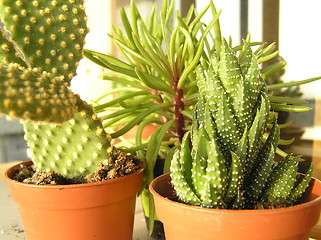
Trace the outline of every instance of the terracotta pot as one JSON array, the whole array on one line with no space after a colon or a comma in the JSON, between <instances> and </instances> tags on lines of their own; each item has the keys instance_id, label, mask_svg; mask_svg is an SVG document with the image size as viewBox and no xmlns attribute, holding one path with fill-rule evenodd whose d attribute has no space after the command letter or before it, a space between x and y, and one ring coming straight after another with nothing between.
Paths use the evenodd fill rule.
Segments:
<instances>
[{"instance_id":1,"label":"terracotta pot","mask_svg":"<svg viewBox=\"0 0 321 240\"><path fill-rule=\"evenodd\" d=\"M150 137L157 127L157 126L152 125L148 125L144 127L142 134L142 138L143 140L147 140ZM131 130L122 135L124 138L129 139L135 139L138 126L134 126ZM120 128L119 128L120 130L123 126Z\"/></svg>"},{"instance_id":2,"label":"terracotta pot","mask_svg":"<svg viewBox=\"0 0 321 240\"><path fill-rule=\"evenodd\" d=\"M166 174L154 179L150 186L150 190L153 195L155 203L157 216L164 223L165 235L167 240L206 240L213 239L236 240L308 240L309 231L317 222L320 216L321 204L321 185L320 181L313 179L311 186L311 192L307 194L305 203L291 207L269 210L229 210L202 208L181 203L172 200L175 194L171 182L170 174Z\"/></svg>"},{"instance_id":3,"label":"terracotta pot","mask_svg":"<svg viewBox=\"0 0 321 240\"><path fill-rule=\"evenodd\" d=\"M104 240L109 239L118 240L132 239L136 195L141 186L142 180L143 167L138 171L127 176L95 183L67 185L52 185L54 186L26 184L12 180L13 176L21 164L18 164L7 170L6 177L12 198L19 204L20 212L24 227L27 240L55 240L59 239L64 240ZM25 165L32 165L31 161L23 163Z\"/></svg>"}]
</instances>

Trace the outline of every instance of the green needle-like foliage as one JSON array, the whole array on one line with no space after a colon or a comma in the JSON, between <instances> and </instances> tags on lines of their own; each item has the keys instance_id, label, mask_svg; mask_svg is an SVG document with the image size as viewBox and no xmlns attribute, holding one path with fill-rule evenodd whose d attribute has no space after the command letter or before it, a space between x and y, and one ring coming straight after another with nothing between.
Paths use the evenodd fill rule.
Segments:
<instances>
[{"instance_id":1,"label":"green needle-like foliage","mask_svg":"<svg viewBox=\"0 0 321 240\"><path fill-rule=\"evenodd\" d=\"M72 92L69 88L71 80L76 74L76 70L80 60L83 56L83 50L84 40L88 30L86 26L86 16L82 0L71 0L67 1L59 0L14 0L0 0L0 14L3 25L1 29L0 42L1 46L0 51L0 111L12 117L20 118L24 124L27 142L31 151L34 164L38 170L51 170L69 178L94 172L98 169L100 164L108 165L108 161L115 151L110 143L111 138L105 131L101 120L94 111L92 106L81 100L79 96Z\"/></svg>"},{"instance_id":2,"label":"green needle-like foliage","mask_svg":"<svg viewBox=\"0 0 321 240\"><path fill-rule=\"evenodd\" d=\"M274 161L279 139L280 131L276 122L277 114L270 114L271 108L271 103L267 95L267 87L261 75L257 56L253 53L248 43L244 42L246 56L241 62L224 39L219 50L214 50L209 61L204 61L197 69L197 83L199 87L199 98L195 108L191 130L185 134L181 148L175 152L171 166L171 174L174 187L180 200L189 204L212 208L243 209L252 209L260 206L293 205L301 196L305 190L312 176L312 165L303 180L299 181L298 166L301 157L288 155L279 162ZM268 137L263 137L267 131Z\"/></svg>"},{"instance_id":3,"label":"green needle-like foliage","mask_svg":"<svg viewBox=\"0 0 321 240\"><path fill-rule=\"evenodd\" d=\"M170 161L173 152L182 142L184 133L191 129L193 110L202 87L198 82L196 68L203 61L210 65L209 69L223 71L231 61L238 61L233 64L241 66L227 73L219 72L221 78L235 78L236 87L229 83L212 81L205 83L217 88L216 92L207 92L207 96L219 97L212 107L218 109L221 118L229 119L231 129L226 132L224 124L217 127L221 129L222 141L231 142L236 146L243 133L241 130L252 123L254 113L250 111L258 104L257 95L264 80L276 74L284 68L285 62L278 55L274 44L267 45L261 42L251 42L248 36L246 42L231 48L236 54L228 54L233 42L223 43L218 19L220 14L216 9L212 0L203 11L199 12L192 5L186 16L181 16L179 12L174 13L174 1L164 0L162 9L158 12L155 5L147 18L143 18L134 1L131 1L129 14L122 8L120 12L123 28L113 27L110 37L117 48L121 57L106 53L101 53L85 49L85 56L109 71L102 78L112 82L114 88L96 100L95 110L103 114L104 128L113 129L112 138L120 137L133 128L138 125L137 137L130 148L123 150L129 152L135 152L142 158L147 160L148 169L147 174L148 183L154 178L153 170L157 157ZM265 101L271 102L268 106L271 110L290 111L307 111L311 109L300 105L306 103L300 100L269 95L264 97ZM162 130L167 130L165 135L155 135L146 140L140 138L143 129L149 125L153 125ZM258 73L257 66L271 59L275 59L275 64L260 70L261 82L251 81ZM292 85L299 85L319 78L309 79L299 82L291 82L284 85L268 85L272 89L286 88ZM211 12L212 18L209 23L203 22L203 15ZM236 115L235 119L230 117L236 112L244 108L249 109L242 115ZM230 97L218 91L223 87L230 92ZM227 104L236 106L232 113L224 110L228 108ZM253 142L257 140L252 129L249 141ZM229 138L229 131L235 132L235 138ZM246 74L247 77L239 81L239 74ZM217 54L221 61L215 63L216 59L212 54ZM263 129L260 122L256 119L257 128ZM164 171L168 171L169 162L166 162ZM257 149L251 149L255 155ZM257 61L249 61L253 57ZM219 47L224 44L223 50ZM230 89L232 86L237 89Z\"/></svg>"},{"instance_id":4,"label":"green needle-like foliage","mask_svg":"<svg viewBox=\"0 0 321 240\"><path fill-rule=\"evenodd\" d=\"M267 139L266 127L272 128L272 121L265 118L271 115L270 111L307 111L311 109L301 105L307 103L301 100L270 95L280 89L284 89L320 79L320 77L300 81L265 86L265 80L278 74L286 64L278 55L274 44L267 45L263 42L251 42L249 35L244 43L233 47L232 40L227 43L222 41L219 19L220 11L217 11L212 0L200 13L192 4L186 16L181 16L179 12L174 12L174 0L164 0L162 9L158 12L155 4L149 16L144 19L133 0L128 14L122 7L120 13L122 27L114 27L109 35L121 56L85 50L86 57L107 70L102 79L112 82L114 88L96 100L95 110L103 115L103 126L108 129L113 129L112 138L119 138L138 125L136 136L131 147L122 150L133 153L146 160L147 166L145 181L145 195L149 195L147 186L154 179L154 172L169 172L171 163L180 165L179 161L172 161L175 150L183 146L180 154L176 153L175 160L181 153L192 161L185 161L180 167L188 170L193 163L193 171L184 171L180 177L181 183L190 188L182 190L197 204L201 206L199 196L193 195L194 191L214 193L221 192L215 199L210 199L203 194L205 202L217 202L221 207L233 201L235 209L243 207L245 198L243 190L244 175L249 176L253 169L263 141ZM216 133L225 144L223 149L214 140L205 144L205 140L190 133L188 137L183 135L193 128L192 123L194 108L200 96L204 91L211 100L211 105L206 107L211 114L215 113L221 120L222 124L212 126L220 130ZM216 168L215 161L224 162L227 156L229 166L220 165L220 172L207 175L213 184L201 185L203 176L199 180L195 174L197 168L204 172L207 164L206 155L213 159L212 169ZM209 80L202 85L200 75L196 70L202 63L211 74L218 74L225 80L233 78L236 85L232 86L229 82ZM206 145L197 151L193 150L191 156L187 155L189 144L186 142L191 137L193 143L200 142ZM157 128L148 140L142 138L142 131L151 124ZM149 198L149 206L150 232L153 228L154 208L153 198ZM258 70L258 66L272 59L275 63L270 66ZM209 13L212 17L209 23L203 22L203 16ZM210 149L217 154L225 157L221 160L206 151ZM230 72L223 72L232 61L235 66ZM165 159L164 167L156 165L157 159ZM205 138L212 135L203 130L199 134ZM270 90L268 94L261 94L262 86ZM221 181L228 183L223 189L219 188ZM284 157L287 155L276 147L278 153ZM222 88L227 88L230 93L226 95ZM289 145L291 141L278 141ZM216 91L207 91L209 86ZM237 113L242 111L246 109L242 115ZM259 74L261 81L256 81ZM191 160L196 156L197 162ZM188 182L184 184L184 177ZM239 171L244 171L241 176ZM302 188L296 192L302 192Z\"/></svg>"}]
</instances>

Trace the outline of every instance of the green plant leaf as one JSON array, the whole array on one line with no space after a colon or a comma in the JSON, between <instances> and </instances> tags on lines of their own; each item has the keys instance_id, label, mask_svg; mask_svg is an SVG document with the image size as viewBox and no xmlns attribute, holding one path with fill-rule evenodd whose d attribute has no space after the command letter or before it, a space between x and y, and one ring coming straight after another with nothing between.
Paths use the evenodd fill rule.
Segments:
<instances>
[{"instance_id":1,"label":"green plant leaf","mask_svg":"<svg viewBox=\"0 0 321 240\"><path fill-rule=\"evenodd\" d=\"M118 131L115 132L111 134L112 139L113 138L116 138L124 134L134 127L134 126L138 124L145 118L150 115L150 114L160 110L163 108L169 107L172 104L168 103L164 103L162 104L156 105L139 114L136 118L131 121L124 127Z\"/></svg>"},{"instance_id":2,"label":"green plant leaf","mask_svg":"<svg viewBox=\"0 0 321 240\"><path fill-rule=\"evenodd\" d=\"M166 83L162 81L162 79L156 77L145 73L137 68L136 67L135 71L138 77L144 82L146 86L151 88L152 89L153 89L166 92L172 95L175 95L175 93Z\"/></svg>"},{"instance_id":3,"label":"green plant leaf","mask_svg":"<svg viewBox=\"0 0 321 240\"><path fill-rule=\"evenodd\" d=\"M287 105L283 104L271 103L271 109L275 111L292 112L304 112L312 110L312 108L303 106Z\"/></svg>"},{"instance_id":4,"label":"green plant leaf","mask_svg":"<svg viewBox=\"0 0 321 240\"><path fill-rule=\"evenodd\" d=\"M267 88L270 91L277 89L290 87L294 86L298 86L304 84L305 84L316 81L321 79L321 76L316 77L312 78L311 78L299 81L292 81L284 83L274 84L268 85Z\"/></svg>"}]
</instances>

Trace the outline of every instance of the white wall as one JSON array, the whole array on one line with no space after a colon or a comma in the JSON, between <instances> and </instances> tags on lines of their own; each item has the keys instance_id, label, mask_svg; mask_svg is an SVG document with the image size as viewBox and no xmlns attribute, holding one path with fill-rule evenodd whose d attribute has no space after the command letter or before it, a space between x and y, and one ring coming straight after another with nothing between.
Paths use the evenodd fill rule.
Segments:
<instances>
[{"instance_id":1,"label":"white wall","mask_svg":"<svg viewBox=\"0 0 321 240\"><path fill-rule=\"evenodd\" d=\"M240 0L228 0L230 1L222 0L218 0L214 1L217 12L218 11L222 9L222 12L220 16L220 20L222 35L227 39L231 36L233 39L233 43L238 45L240 37L240 20L239 22L240 17L240 13L239 8ZM196 7L198 12L200 12L208 5L209 1L207 0L196 0ZM208 23L211 19L211 14L210 9L204 17L203 21Z\"/></svg>"},{"instance_id":2,"label":"white wall","mask_svg":"<svg viewBox=\"0 0 321 240\"><path fill-rule=\"evenodd\" d=\"M321 0L280 0L280 25L279 42L280 54L287 61L286 72L282 77L283 81L301 80L317 76L321 76ZM234 40L234 44L237 44L240 37L239 27L240 7L240 0L214 0L217 10L222 9L223 11L220 19L223 36L227 37L232 36ZM249 0L249 30L253 40L258 41L262 40L262 0ZM301 86L303 93L303 98L308 99L312 99L316 97L321 98L321 81ZM209 0L196 0L198 11L200 11L208 4Z\"/></svg>"},{"instance_id":3,"label":"white wall","mask_svg":"<svg viewBox=\"0 0 321 240\"><path fill-rule=\"evenodd\" d=\"M111 42L107 34L111 32L112 17L111 10L112 2L115 0L89 0L85 2L86 11L88 18L87 26L89 27L90 31L86 36L86 40L85 49L88 49L104 53L109 53L111 50ZM77 75L72 81L72 89L82 97L82 99L89 101L95 99L101 95L107 90L109 89L110 83L106 81L101 80L100 76L103 72L103 69L90 61L84 57L81 61L79 66L77 70Z\"/></svg>"},{"instance_id":4,"label":"white wall","mask_svg":"<svg viewBox=\"0 0 321 240\"><path fill-rule=\"evenodd\" d=\"M299 80L317 76L321 76L321 0L309 0L305 1L297 0L280 0L280 53L287 61L286 72L284 76L284 80ZM305 99L321 98L321 81L301 86L304 96Z\"/></svg>"}]
</instances>

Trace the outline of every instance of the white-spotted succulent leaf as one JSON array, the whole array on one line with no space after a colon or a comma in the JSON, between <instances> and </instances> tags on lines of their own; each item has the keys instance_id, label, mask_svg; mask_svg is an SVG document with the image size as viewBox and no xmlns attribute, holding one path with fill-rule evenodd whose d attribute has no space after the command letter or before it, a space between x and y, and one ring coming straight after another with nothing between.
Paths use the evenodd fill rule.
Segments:
<instances>
[{"instance_id":1,"label":"white-spotted succulent leaf","mask_svg":"<svg viewBox=\"0 0 321 240\"><path fill-rule=\"evenodd\" d=\"M262 92L261 95L260 99L261 101L258 100L257 104L258 104L260 103L260 107L258 107L254 117L252 120L252 126L249 128L248 133L248 149L247 160L245 164L245 176L249 176L248 175L251 171L255 163L255 160L262 144L261 140L265 131L267 126L270 108L270 103L267 96L265 92Z\"/></svg>"},{"instance_id":2,"label":"white-spotted succulent leaf","mask_svg":"<svg viewBox=\"0 0 321 240\"><path fill-rule=\"evenodd\" d=\"M288 199L288 202L291 203L296 201L300 198L301 198L303 194L306 190L307 187L309 186L311 178L312 178L313 170L313 165L311 164L305 174L302 178L298 185L293 189L291 195Z\"/></svg>"},{"instance_id":3,"label":"white-spotted succulent leaf","mask_svg":"<svg viewBox=\"0 0 321 240\"><path fill-rule=\"evenodd\" d=\"M281 202L286 205L292 205L306 189L311 177L311 169L302 180L298 182L298 163L301 157L286 156L279 164L274 160L279 141L280 131L276 116L271 110L271 105L267 92L266 86L260 74L259 62L248 44L244 41L244 58L239 58L224 39L219 53L213 52L210 60L201 64L196 71L199 94L198 101L194 109L194 115L191 129L186 134L185 142L177 152L174 157L171 168L172 181L180 200L187 203L206 207L215 208L247 209L256 208L258 204L267 203L273 204ZM187 158L191 169L184 168L185 172L189 172L187 179L183 177L176 163L179 162L182 167ZM190 195L197 196L197 201L191 201ZM180 184L183 180L187 184ZM186 142L189 138L191 143Z\"/></svg>"},{"instance_id":4,"label":"white-spotted succulent leaf","mask_svg":"<svg viewBox=\"0 0 321 240\"><path fill-rule=\"evenodd\" d=\"M191 173L192 157L190 151L189 143L190 138L189 134L186 134L183 139L182 144L183 147L181 151L176 151L173 156L171 163L172 180L175 186L176 191L182 201L189 203L193 205L200 205L201 203L200 199L196 194L194 189L192 189L193 186L191 182L192 181L191 177Z\"/></svg>"},{"instance_id":5,"label":"white-spotted succulent leaf","mask_svg":"<svg viewBox=\"0 0 321 240\"><path fill-rule=\"evenodd\" d=\"M203 206L206 207L225 208L224 197L228 180L228 172L218 145L216 141L213 137L213 134L209 135L207 131L212 130L212 126L205 126L211 118L210 107L203 105L204 99L200 98L195 108L193 120L193 128L191 132L187 132L184 138L184 142L180 151L178 149L172 160L171 168L173 183L176 190L181 194L177 194L181 200L190 204ZM179 162L180 166L184 166L185 178L181 175L178 163ZM190 163L188 165L183 165L187 158ZM191 140L192 149L190 151L189 140ZM193 196L197 196L197 201L189 196ZM186 184L181 184L183 180Z\"/></svg>"},{"instance_id":6,"label":"white-spotted succulent leaf","mask_svg":"<svg viewBox=\"0 0 321 240\"><path fill-rule=\"evenodd\" d=\"M291 196L293 189L294 191L294 186L297 180L298 163L301 158L300 156L292 157L289 156L284 158L281 162L278 163L271 175L269 182L268 187L264 194L264 199L268 202L286 202Z\"/></svg>"},{"instance_id":7,"label":"white-spotted succulent leaf","mask_svg":"<svg viewBox=\"0 0 321 240\"><path fill-rule=\"evenodd\" d=\"M228 202L233 199L237 196L243 182L244 172L243 174L244 168L242 162L239 156L233 152L231 152L232 159L231 162L231 166L230 166L228 179L229 179L228 183L227 187L228 186L226 194L224 198L224 200Z\"/></svg>"},{"instance_id":8,"label":"white-spotted succulent leaf","mask_svg":"<svg viewBox=\"0 0 321 240\"><path fill-rule=\"evenodd\" d=\"M256 166L254 166L253 170L247 180L247 188L246 195L248 199L249 203L247 204L255 204L258 200L262 193L263 189L266 185L272 171L274 165L275 149L277 148L280 132L280 131L275 119L272 127L269 133L269 137L261 148L257 157Z\"/></svg>"}]
</instances>

